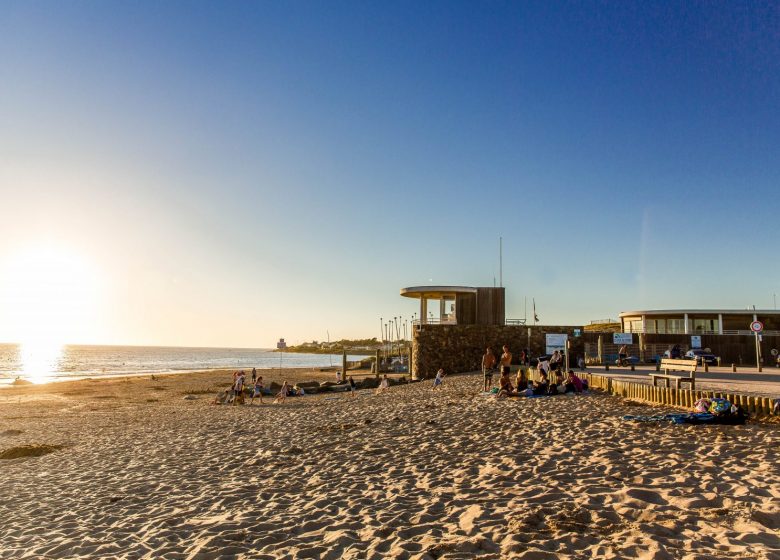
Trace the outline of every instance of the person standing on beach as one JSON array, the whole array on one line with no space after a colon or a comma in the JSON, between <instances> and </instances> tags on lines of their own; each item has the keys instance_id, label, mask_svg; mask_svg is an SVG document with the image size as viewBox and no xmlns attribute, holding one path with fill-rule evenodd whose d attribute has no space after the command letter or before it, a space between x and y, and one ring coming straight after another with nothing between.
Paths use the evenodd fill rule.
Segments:
<instances>
[{"instance_id":1,"label":"person standing on beach","mask_svg":"<svg viewBox=\"0 0 780 560\"><path fill-rule=\"evenodd\" d=\"M263 392L264 388L263 379L261 375L259 378L254 381L253 386L253 393L250 402L251 405L255 397L259 397L261 405L263 402Z\"/></svg>"},{"instance_id":2,"label":"person standing on beach","mask_svg":"<svg viewBox=\"0 0 780 560\"><path fill-rule=\"evenodd\" d=\"M488 347L482 359L482 367L484 379L484 391L486 392L490 390L492 386L492 377L496 362L496 358L493 353L492 348Z\"/></svg>"},{"instance_id":3,"label":"person standing on beach","mask_svg":"<svg viewBox=\"0 0 780 560\"><path fill-rule=\"evenodd\" d=\"M349 383L352 397L355 397L356 393L356 384L352 376L350 376L349 379Z\"/></svg>"},{"instance_id":4,"label":"person standing on beach","mask_svg":"<svg viewBox=\"0 0 780 560\"><path fill-rule=\"evenodd\" d=\"M257 372L256 368L253 367L252 371L251 376L252 385L254 386L257 379Z\"/></svg>"},{"instance_id":5,"label":"person standing on beach","mask_svg":"<svg viewBox=\"0 0 780 560\"><path fill-rule=\"evenodd\" d=\"M245 380L245 375L242 370L237 376L233 389L235 394L236 400L233 401L235 405L240 398L242 405L244 401L243 391Z\"/></svg>"},{"instance_id":6,"label":"person standing on beach","mask_svg":"<svg viewBox=\"0 0 780 560\"><path fill-rule=\"evenodd\" d=\"M512 359L512 355L507 345L502 346L503 352L500 359L501 373L510 373L510 367Z\"/></svg>"}]
</instances>

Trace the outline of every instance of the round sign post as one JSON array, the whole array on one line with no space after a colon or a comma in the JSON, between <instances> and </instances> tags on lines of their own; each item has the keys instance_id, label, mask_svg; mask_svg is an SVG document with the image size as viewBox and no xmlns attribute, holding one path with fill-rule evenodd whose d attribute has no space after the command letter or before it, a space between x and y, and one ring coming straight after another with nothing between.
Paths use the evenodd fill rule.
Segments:
<instances>
[{"instance_id":1,"label":"round sign post","mask_svg":"<svg viewBox=\"0 0 780 560\"><path fill-rule=\"evenodd\" d=\"M755 338L756 355L757 363L757 369L759 373L762 372L761 357L759 335L763 330L764 326L762 322L755 319L750 325L750 330L754 332Z\"/></svg>"}]
</instances>

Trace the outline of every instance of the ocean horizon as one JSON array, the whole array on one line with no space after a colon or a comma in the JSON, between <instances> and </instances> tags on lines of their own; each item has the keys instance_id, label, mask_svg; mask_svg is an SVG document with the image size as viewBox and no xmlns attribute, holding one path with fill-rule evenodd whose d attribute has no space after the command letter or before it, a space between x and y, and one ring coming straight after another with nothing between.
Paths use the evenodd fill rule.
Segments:
<instances>
[{"instance_id":1,"label":"ocean horizon","mask_svg":"<svg viewBox=\"0 0 780 560\"><path fill-rule=\"evenodd\" d=\"M105 345L67 345L47 347L36 346L31 348L22 344L0 343L0 385L10 383L17 378L38 382L76 379L85 377L130 375L160 373L185 373L191 371L225 369L250 369L327 367L341 364L341 354L319 354L281 353L269 348L233 348ZM348 360L355 362L366 355L348 355Z\"/></svg>"}]
</instances>

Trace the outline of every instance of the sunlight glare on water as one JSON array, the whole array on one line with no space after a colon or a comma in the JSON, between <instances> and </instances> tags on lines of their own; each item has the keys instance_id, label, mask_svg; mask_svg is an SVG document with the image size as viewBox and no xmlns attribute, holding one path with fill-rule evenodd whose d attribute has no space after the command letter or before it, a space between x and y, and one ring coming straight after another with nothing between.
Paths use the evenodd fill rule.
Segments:
<instances>
[{"instance_id":1,"label":"sunlight glare on water","mask_svg":"<svg viewBox=\"0 0 780 560\"><path fill-rule=\"evenodd\" d=\"M39 341L37 342L29 342L22 344L20 348L21 377L33 383L39 384L51 381L58 370L59 361L62 355L63 345L46 341Z\"/></svg>"}]
</instances>

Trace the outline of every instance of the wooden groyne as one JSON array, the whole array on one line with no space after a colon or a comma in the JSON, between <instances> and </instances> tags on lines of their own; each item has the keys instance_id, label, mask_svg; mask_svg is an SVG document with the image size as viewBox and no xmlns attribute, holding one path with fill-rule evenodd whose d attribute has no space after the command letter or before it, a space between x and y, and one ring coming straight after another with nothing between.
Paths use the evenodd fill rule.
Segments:
<instances>
[{"instance_id":1,"label":"wooden groyne","mask_svg":"<svg viewBox=\"0 0 780 560\"><path fill-rule=\"evenodd\" d=\"M610 394L634 400L663 405L691 409L700 398L724 398L737 405L752 416L771 416L773 411L773 398L707 390L676 389L668 387L657 387L649 384L619 380L606 376L582 372L576 372L579 377L587 379L590 388L602 390ZM524 368L529 379L537 381L540 373L534 368Z\"/></svg>"}]
</instances>

